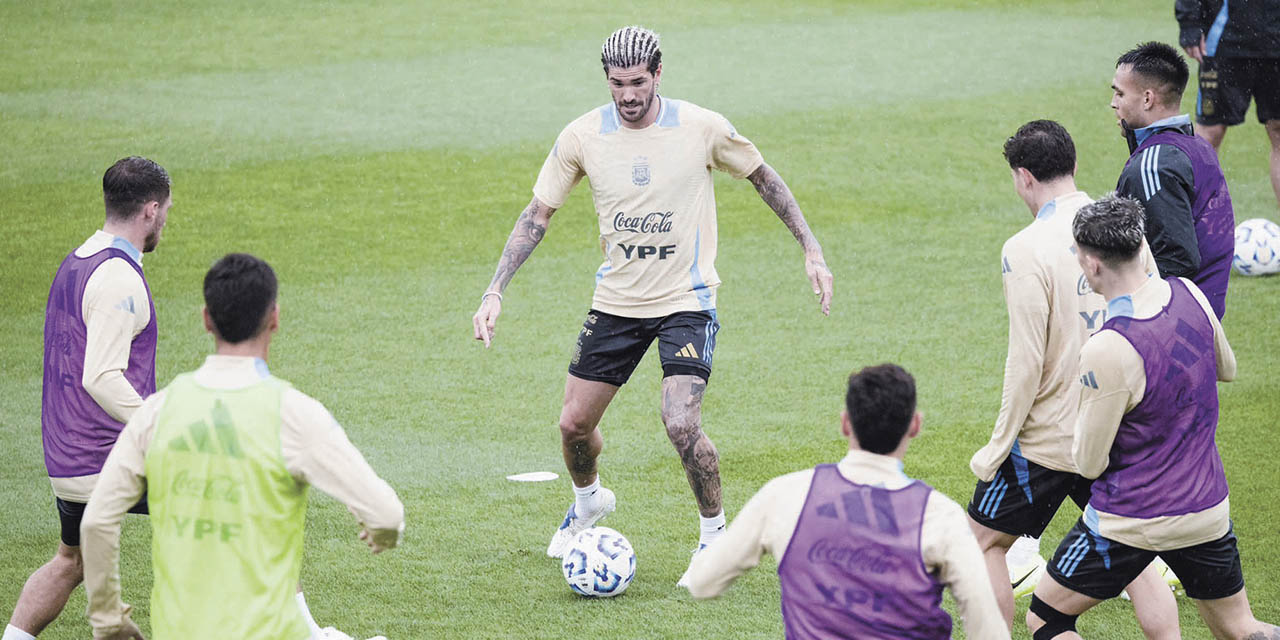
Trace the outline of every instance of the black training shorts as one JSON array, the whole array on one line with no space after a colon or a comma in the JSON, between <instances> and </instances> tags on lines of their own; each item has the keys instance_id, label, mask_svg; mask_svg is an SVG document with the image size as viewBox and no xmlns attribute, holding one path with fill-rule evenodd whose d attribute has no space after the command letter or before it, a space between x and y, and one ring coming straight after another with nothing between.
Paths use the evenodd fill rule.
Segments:
<instances>
[{"instance_id":1,"label":"black training shorts","mask_svg":"<svg viewBox=\"0 0 1280 640\"><path fill-rule=\"evenodd\" d=\"M1217 599L1232 596L1244 588L1244 580L1235 536L1231 529L1219 539L1185 548L1159 552L1136 548L1105 538L1089 530L1081 517L1059 546L1048 566L1048 572L1057 582L1076 592L1101 600L1117 597L1157 556L1163 559L1178 577L1188 596L1195 599Z\"/></svg>"},{"instance_id":2,"label":"black training shorts","mask_svg":"<svg viewBox=\"0 0 1280 640\"><path fill-rule=\"evenodd\" d=\"M660 357L664 376L693 375L709 380L719 324L713 311L679 312L658 318L629 318L592 310L588 314L580 331L574 353L569 366L569 373L579 378L621 386L627 381L654 339L658 339Z\"/></svg>"},{"instance_id":3,"label":"black training shorts","mask_svg":"<svg viewBox=\"0 0 1280 640\"><path fill-rule=\"evenodd\" d=\"M59 514L61 529L61 542L70 547L80 547L80 526L86 506L84 503L65 501L60 498L56 498L56 506ZM142 499L127 512L131 513L149 515L149 508L145 494Z\"/></svg>"},{"instance_id":4,"label":"black training shorts","mask_svg":"<svg viewBox=\"0 0 1280 640\"><path fill-rule=\"evenodd\" d=\"M1039 537L1053 518L1065 498L1069 497L1082 509L1088 503L1092 481L1075 473L1053 470L1026 459L1015 451L1010 454L1001 465L992 481L978 483L968 509L969 515L977 522L991 529L1016 536Z\"/></svg>"},{"instance_id":5,"label":"black training shorts","mask_svg":"<svg viewBox=\"0 0 1280 640\"><path fill-rule=\"evenodd\" d=\"M1228 58L1206 57L1200 67L1199 78L1199 92L1196 104L1196 122L1203 125L1236 125L1244 122L1251 98L1257 103L1257 116L1259 121L1280 120L1280 58Z\"/></svg>"}]
</instances>

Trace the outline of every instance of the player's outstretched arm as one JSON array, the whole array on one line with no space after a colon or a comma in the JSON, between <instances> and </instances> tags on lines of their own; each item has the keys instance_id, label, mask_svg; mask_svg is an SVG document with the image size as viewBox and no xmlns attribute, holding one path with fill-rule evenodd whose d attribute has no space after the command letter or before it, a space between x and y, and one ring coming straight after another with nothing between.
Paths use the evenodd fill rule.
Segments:
<instances>
[{"instance_id":1,"label":"player's outstretched arm","mask_svg":"<svg viewBox=\"0 0 1280 640\"><path fill-rule=\"evenodd\" d=\"M833 276L826 264L821 246L812 233L792 193L780 175L765 162L746 178L754 185L760 196L787 226L804 250L806 271L814 292L819 298L821 310L825 315L829 315L833 286Z\"/></svg>"},{"instance_id":2,"label":"player's outstretched arm","mask_svg":"<svg viewBox=\"0 0 1280 640\"><path fill-rule=\"evenodd\" d=\"M501 311L501 295L519 267L523 264L544 236L551 217L557 209L545 205L535 196L519 217L505 245L493 278L483 294L479 308L473 317L474 337L488 347L494 334L496 320Z\"/></svg>"}]
</instances>

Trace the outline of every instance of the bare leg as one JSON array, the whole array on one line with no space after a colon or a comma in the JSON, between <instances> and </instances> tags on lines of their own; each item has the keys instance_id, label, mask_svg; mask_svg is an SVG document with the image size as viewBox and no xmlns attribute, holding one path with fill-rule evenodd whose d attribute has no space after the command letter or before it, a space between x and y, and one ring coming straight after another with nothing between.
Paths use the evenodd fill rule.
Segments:
<instances>
[{"instance_id":1,"label":"bare leg","mask_svg":"<svg viewBox=\"0 0 1280 640\"><path fill-rule=\"evenodd\" d=\"M586 380L569 374L566 381L564 402L559 424L562 441L562 454L575 487L586 487L595 482L597 475L596 460L602 450L603 439L597 427L604 412L619 388L607 383Z\"/></svg>"},{"instance_id":2,"label":"bare leg","mask_svg":"<svg viewBox=\"0 0 1280 640\"><path fill-rule=\"evenodd\" d=\"M999 609L1007 625L1012 629L1015 606L1006 558L1006 554L1018 537L989 528L977 522L970 516L969 523L982 551Z\"/></svg>"},{"instance_id":3,"label":"bare leg","mask_svg":"<svg viewBox=\"0 0 1280 640\"><path fill-rule=\"evenodd\" d=\"M1269 137L1271 146L1270 163L1270 176L1278 207L1280 207L1280 120L1270 120L1265 123L1265 127Z\"/></svg>"},{"instance_id":4,"label":"bare leg","mask_svg":"<svg viewBox=\"0 0 1280 640\"><path fill-rule=\"evenodd\" d=\"M1227 130L1227 125L1195 125L1195 132L1210 143L1216 151L1218 150Z\"/></svg>"},{"instance_id":5,"label":"bare leg","mask_svg":"<svg viewBox=\"0 0 1280 640\"><path fill-rule=\"evenodd\" d=\"M1096 605L1101 601L1073 591L1057 582L1050 574L1045 574L1044 578L1038 584L1034 595L1056 610L1067 615L1079 615ZM1026 623L1032 635L1047 623L1029 610L1026 615ZM1082 637L1077 633L1070 632L1064 632L1053 637L1057 639L1078 639Z\"/></svg>"},{"instance_id":6,"label":"bare leg","mask_svg":"<svg viewBox=\"0 0 1280 640\"><path fill-rule=\"evenodd\" d=\"M701 429L701 404L707 381L697 376L689 375L675 375L663 378L661 415L669 438L680 457L702 516L708 518L716 516L722 512L721 487L718 463L718 453L711 441Z\"/></svg>"},{"instance_id":7,"label":"bare leg","mask_svg":"<svg viewBox=\"0 0 1280 640\"><path fill-rule=\"evenodd\" d=\"M83 566L79 547L70 547L60 542L55 556L29 577L23 588L9 623L13 626L35 636L58 617L65 606L71 593L83 580Z\"/></svg>"},{"instance_id":8,"label":"bare leg","mask_svg":"<svg viewBox=\"0 0 1280 640\"><path fill-rule=\"evenodd\" d=\"M1221 640L1280 640L1280 628L1257 620L1252 613L1245 590L1225 598L1209 600L1196 600L1196 604L1202 617L1215 637Z\"/></svg>"},{"instance_id":9,"label":"bare leg","mask_svg":"<svg viewBox=\"0 0 1280 640\"><path fill-rule=\"evenodd\" d=\"M1136 616L1146 638L1153 640L1177 640L1181 638L1177 605L1172 591L1153 565L1149 565L1126 589L1133 602Z\"/></svg>"}]
</instances>

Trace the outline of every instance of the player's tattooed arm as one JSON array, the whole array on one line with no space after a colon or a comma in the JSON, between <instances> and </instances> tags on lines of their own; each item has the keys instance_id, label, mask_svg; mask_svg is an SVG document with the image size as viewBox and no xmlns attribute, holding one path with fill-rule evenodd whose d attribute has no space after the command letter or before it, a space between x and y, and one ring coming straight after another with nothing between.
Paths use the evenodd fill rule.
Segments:
<instances>
[{"instance_id":1,"label":"player's tattooed arm","mask_svg":"<svg viewBox=\"0 0 1280 640\"><path fill-rule=\"evenodd\" d=\"M480 307L473 317L474 337L488 347L494 334L496 320L501 311L501 295L519 267L524 263L544 236L551 217L556 209L546 205L534 197L519 217L505 245L493 278L481 298Z\"/></svg>"},{"instance_id":2,"label":"player's tattooed arm","mask_svg":"<svg viewBox=\"0 0 1280 640\"><path fill-rule=\"evenodd\" d=\"M711 517L722 510L721 484L719 475L718 454L712 442L701 429L701 405L706 382L697 376L678 375L664 378L663 385L662 414L669 438L679 454L692 490L703 516Z\"/></svg>"},{"instance_id":3,"label":"player's tattooed arm","mask_svg":"<svg viewBox=\"0 0 1280 640\"><path fill-rule=\"evenodd\" d=\"M772 209L788 228L806 253L815 252L821 254L821 247L811 231L791 191L780 175L768 163L764 163L747 177L767 205Z\"/></svg>"},{"instance_id":4,"label":"player's tattooed arm","mask_svg":"<svg viewBox=\"0 0 1280 640\"><path fill-rule=\"evenodd\" d=\"M544 236L551 217L556 210L544 204L535 196L520 215L505 245L494 276L487 291L503 292L517 270L527 259Z\"/></svg>"},{"instance_id":5,"label":"player's tattooed arm","mask_svg":"<svg viewBox=\"0 0 1280 640\"><path fill-rule=\"evenodd\" d=\"M760 167L746 177L755 187L760 196L777 215L788 228L804 250L806 263L806 271L815 294L819 296L821 309L824 314L829 314L833 285L833 277L826 264L822 249L809 227L792 193L780 175L768 163L762 163Z\"/></svg>"}]
</instances>

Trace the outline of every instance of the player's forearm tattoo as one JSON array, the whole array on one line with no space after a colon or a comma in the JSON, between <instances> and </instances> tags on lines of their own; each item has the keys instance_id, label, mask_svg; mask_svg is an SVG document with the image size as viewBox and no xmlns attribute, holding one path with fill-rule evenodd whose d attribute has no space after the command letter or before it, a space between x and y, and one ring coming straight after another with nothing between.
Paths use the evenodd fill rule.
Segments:
<instances>
[{"instance_id":1,"label":"player's forearm tattoo","mask_svg":"<svg viewBox=\"0 0 1280 640\"><path fill-rule=\"evenodd\" d=\"M693 376L673 376L664 379L662 414L669 438L679 454L693 492L703 515L709 517L721 511L721 485L719 475L718 454L712 442L703 432L700 425L701 403L706 383Z\"/></svg>"},{"instance_id":2,"label":"player's forearm tattoo","mask_svg":"<svg viewBox=\"0 0 1280 640\"><path fill-rule=\"evenodd\" d=\"M517 270L527 259L545 234L550 215L553 211L534 198L520 215L504 247L503 252L488 290L503 292Z\"/></svg>"},{"instance_id":3,"label":"player's forearm tattoo","mask_svg":"<svg viewBox=\"0 0 1280 640\"><path fill-rule=\"evenodd\" d=\"M821 247L812 233L791 191L779 174L766 163L748 176L748 180L754 185L761 198L772 209L788 228L806 253L813 251L820 251Z\"/></svg>"}]
</instances>

